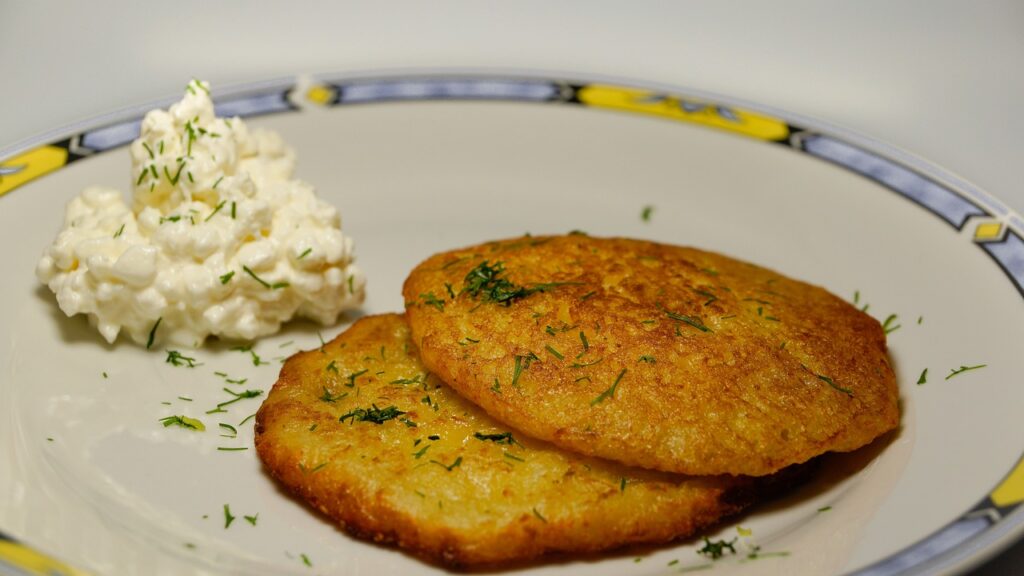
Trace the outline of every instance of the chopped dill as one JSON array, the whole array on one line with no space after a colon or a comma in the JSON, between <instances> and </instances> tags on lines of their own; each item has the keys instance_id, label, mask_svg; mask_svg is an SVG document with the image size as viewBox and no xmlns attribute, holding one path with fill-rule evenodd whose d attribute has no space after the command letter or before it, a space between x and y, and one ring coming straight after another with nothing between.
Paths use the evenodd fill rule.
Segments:
<instances>
[{"instance_id":1,"label":"chopped dill","mask_svg":"<svg viewBox=\"0 0 1024 576\"><path fill-rule=\"evenodd\" d=\"M235 274L235 271L231 271L225 274L224 274L219 277L221 284L224 285L228 283L232 278Z\"/></svg>"},{"instance_id":2,"label":"chopped dill","mask_svg":"<svg viewBox=\"0 0 1024 576\"><path fill-rule=\"evenodd\" d=\"M154 342L156 333L159 326L162 321L162 316L157 319L157 320L154 324L148 336L146 347L147 349L151 348Z\"/></svg>"},{"instance_id":3,"label":"chopped dill","mask_svg":"<svg viewBox=\"0 0 1024 576\"><path fill-rule=\"evenodd\" d=\"M117 238L121 236L122 235L124 231L125 225L123 222L122 224L118 230L117 230L113 236L113 238Z\"/></svg>"},{"instance_id":4,"label":"chopped dill","mask_svg":"<svg viewBox=\"0 0 1024 576\"><path fill-rule=\"evenodd\" d=\"M704 302L704 306L708 306L719 298L714 294L705 290L701 289L694 288L693 291L699 295L708 299Z\"/></svg>"},{"instance_id":5,"label":"chopped dill","mask_svg":"<svg viewBox=\"0 0 1024 576\"><path fill-rule=\"evenodd\" d=\"M444 283L448 295L450 299L454 300L456 297L451 284L447 282Z\"/></svg>"},{"instance_id":6,"label":"chopped dill","mask_svg":"<svg viewBox=\"0 0 1024 576\"><path fill-rule=\"evenodd\" d=\"M503 453L503 457L510 460L521 462L525 462L525 459L522 458L510 453L506 451L504 452Z\"/></svg>"},{"instance_id":7,"label":"chopped dill","mask_svg":"<svg viewBox=\"0 0 1024 576\"><path fill-rule=\"evenodd\" d=\"M418 451L412 454L413 455L415 459L420 459L427 451L430 447L431 445L427 444L422 448Z\"/></svg>"},{"instance_id":8,"label":"chopped dill","mask_svg":"<svg viewBox=\"0 0 1024 576\"><path fill-rule=\"evenodd\" d=\"M522 361L524 357L520 355L516 355L514 361L514 370L512 379L511 384L514 388L518 386L518 382L522 372L523 368ZM498 382L495 378L495 387L498 387Z\"/></svg>"},{"instance_id":9,"label":"chopped dill","mask_svg":"<svg viewBox=\"0 0 1024 576\"><path fill-rule=\"evenodd\" d=\"M949 380L951 378L960 374L968 371L975 370L987 367L987 364L982 364L980 365L968 366L962 365L957 369L951 369L950 374L945 377L945 380Z\"/></svg>"},{"instance_id":10,"label":"chopped dill","mask_svg":"<svg viewBox=\"0 0 1024 576\"><path fill-rule=\"evenodd\" d=\"M250 516L246 515L242 517L253 526L255 527L257 523L258 519L258 513L256 515Z\"/></svg>"},{"instance_id":11,"label":"chopped dill","mask_svg":"<svg viewBox=\"0 0 1024 576\"><path fill-rule=\"evenodd\" d=\"M225 521L224 529L228 529L231 523L237 518L231 514L230 508L228 504L224 504L223 508Z\"/></svg>"},{"instance_id":12,"label":"chopped dill","mask_svg":"<svg viewBox=\"0 0 1024 576\"><path fill-rule=\"evenodd\" d=\"M647 363L652 364L656 363L656 360L654 356L648 355L641 355L638 359L638 363Z\"/></svg>"},{"instance_id":13,"label":"chopped dill","mask_svg":"<svg viewBox=\"0 0 1024 576\"><path fill-rule=\"evenodd\" d=\"M226 383L231 384L235 384L240 385L245 383L249 380L247 378L235 379L230 378L228 374L223 372L215 372L214 374L224 379Z\"/></svg>"},{"instance_id":14,"label":"chopped dill","mask_svg":"<svg viewBox=\"0 0 1024 576\"><path fill-rule=\"evenodd\" d=\"M164 173L172 185L177 185L180 178L181 173L185 165L184 162L181 162L174 176L171 176L166 165L163 168Z\"/></svg>"},{"instance_id":15,"label":"chopped dill","mask_svg":"<svg viewBox=\"0 0 1024 576\"><path fill-rule=\"evenodd\" d=\"M224 391L233 396L233 398L224 402L217 404L217 408L206 413L211 413L224 412L223 408L236 402L246 399L254 398L260 396L263 392L262 390L254 389L246 390L242 392L235 392L227 388L223 388Z\"/></svg>"},{"instance_id":16,"label":"chopped dill","mask_svg":"<svg viewBox=\"0 0 1024 576\"><path fill-rule=\"evenodd\" d=\"M257 355L253 349L252 345L245 345L243 346L238 346L230 348L233 351L237 351L250 354L252 361L253 365L257 367L261 365L268 364L270 363L263 361L259 355Z\"/></svg>"},{"instance_id":17,"label":"chopped dill","mask_svg":"<svg viewBox=\"0 0 1024 576\"><path fill-rule=\"evenodd\" d=\"M716 560L724 556L726 549L733 554L737 554L735 548L736 538L730 541L720 540L714 543L706 537L704 539L705 544L701 549L697 550L698 554L706 556L714 560Z\"/></svg>"},{"instance_id":18,"label":"chopped dill","mask_svg":"<svg viewBox=\"0 0 1024 576\"><path fill-rule=\"evenodd\" d=\"M700 318L688 316L665 310L666 315L671 319L683 322L703 332L711 332L711 329L704 325Z\"/></svg>"},{"instance_id":19,"label":"chopped dill","mask_svg":"<svg viewBox=\"0 0 1024 576\"><path fill-rule=\"evenodd\" d=\"M762 558L777 557L784 557L789 556L790 553L785 551L775 552L761 552L761 546L754 546L752 550L747 555L747 560L754 560Z\"/></svg>"},{"instance_id":20,"label":"chopped dill","mask_svg":"<svg viewBox=\"0 0 1024 576\"><path fill-rule=\"evenodd\" d=\"M644 206L641 212L641 220L644 222L650 222L654 210L654 206L648 205Z\"/></svg>"},{"instance_id":21,"label":"chopped dill","mask_svg":"<svg viewBox=\"0 0 1024 576\"><path fill-rule=\"evenodd\" d=\"M825 506L820 508L816 511L820 512L824 512L828 511L832 509L832 506Z\"/></svg>"},{"instance_id":22,"label":"chopped dill","mask_svg":"<svg viewBox=\"0 0 1024 576\"><path fill-rule=\"evenodd\" d=\"M512 444L520 445L513 436L512 432L496 433L486 434L479 432L475 432L473 436L477 439L483 441L490 441L500 445L514 445Z\"/></svg>"},{"instance_id":23,"label":"chopped dill","mask_svg":"<svg viewBox=\"0 0 1024 576\"><path fill-rule=\"evenodd\" d=\"M432 292L424 294L420 294L419 297L426 305L432 306L442 313L444 311L445 303L444 299L438 299L436 295Z\"/></svg>"},{"instance_id":24,"label":"chopped dill","mask_svg":"<svg viewBox=\"0 0 1024 576\"><path fill-rule=\"evenodd\" d=\"M357 408L343 415L339 419L340 422L350 419L352 424L357 421L362 422L369 422L380 425L389 420L397 418L407 413L400 410L394 405L382 409L378 408L375 404L371 404L371 408Z\"/></svg>"},{"instance_id":25,"label":"chopped dill","mask_svg":"<svg viewBox=\"0 0 1024 576\"><path fill-rule=\"evenodd\" d=\"M851 397L854 395L852 390L848 388L842 387L835 383L833 379L825 375L817 374L817 378L825 382L830 386L835 389Z\"/></svg>"},{"instance_id":26,"label":"chopped dill","mask_svg":"<svg viewBox=\"0 0 1024 576\"><path fill-rule=\"evenodd\" d=\"M917 385L922 385L926 383L927 381L927 376L928 368L925 368L921 373L918 380L917 381Z\"/></svg>"},{"instance_id":27,"label":"chopped dill","mask_svg":"<svg viewBox=\"0 0 1024 576\"><path fill-rule=\"evenodd\" d=\"M173 425L188 429L199 431L205 431L205 425L200 420L181 415L173 415L159 419L165 428Z\"/></svg>"},{"instance_id":28,"label":"chopped dill","mask_svg":"<svg viewBox=\"0 0 1024 576\"><path fill-rule=\"evenodd\" d=\"M307 256L312 252L312 248L310 247L303 251L297 258L297 260L301 260Z\"/></svg>"},{"instance_id":29,"label":"chopped dill","mask_svg":"<svg viewBox=\"0 0 1024 576\"><path fill-rule=\"evenodd\" d=\"M422 384L423 380L424 374L418 374L412 378L399 378L391 381L390 384L395 385L403 385Z\"/></svg>"},{"instance_id":30,"label":"chopped dill","mask_svg":"<svg viewBox=\"0 0 1024 576\"><path fill-rule=\"evenodd\" d=\"M449 472L450 472L455 468L460 466L463 460L460 455L451 465L446 465L439 461L435 460L430 460L430 462L444 468Z\"/></svg>"},{"instance_id":31,"label":"chopped dill","mask_svg":"<svg viewBox=\"0 0 1024 576\"><path fill-rule=\"evenodd\" d=\"M628 370L624 368L619 374L611 386L590 402L590 405L593 406L602 402L608 398L613 398L618 385L627 371Z\"/></svg>"},{"instance_id":32,"label":"chopped dill","mask_svg":"<svg viewBox=\"0 0 1024 576\"><path fill-rule=\"evenodd\" d=\"M218 452L219 451L243 451L248 450L248 447L217 447Z\"/></svg>"},{"instance_id":33,"label":"chopped dill","mask_svg":"<svg viewBox=\"0 0 1024 576\"><path fill-rule=\"evenodd\" d=\"M550 345L546 345L545 348L550 354L560 360L564 360L564 355Z\"/></svg>"},{"instance_id":34,"label":"chopped dill","mask_svg":"<svg viewBox=\"0 0 1024 576\"><path fill-rule=\"evenodd\" d=\"M544 523L548 522L546 518L538 511L536 507L533 507L532 511L533 511L534 516L540 520Z\"/></svg>"},{"instance_id":35,"label":"chopped dill","mask_svg":"<svg viewBox=\"0 0 1024 576\"><path fill-rule=\"evenodd\" d=\"M887 335L893 332L901 327L901 324L894 324L898 318L898 314L890 314L884 321L882 326L883 330Z\"/></svg>"},{"instance_id":36,"label":"chopped dill","mask_svg":"<svg viewBox=\"0 0 1024 576\"><path fill-rule=\"evenodd\" d=\"M335 373L335 374L339 374L339 369L338 371L336 360L332 360L325 368L325 371L331 371Z\"/></svg>"},{"instance_id":37,"label":"chopped dill","mask_svg":"<svg viewBox=\"0 0 1024 576\"><path fill-rule=\"evenodd\" d=\"M272 289L272 285L259 277L249 268L244 265L242 267L244 272L245 272L255 280L266 288L268 289Z\"/></svg>"},{"instance_id":38,"label":"chopped dill","mask_svg":"<svg viewBox=\"0 0 1024 576\"><path fill-rule=\"evenodd\" d=\"M573 363L569 368L580 368L592 366L597 364L603 361L603 357L587 363Z\"/></svg>"},{"instance_id":39,"label":"chopped dill","mask_svg":"<svg viewBox=\"0 0 1024 576\"><path fill-rule=\"evenodd\" d=\"M358 377L363 375L367 373L369 369L364 369L348 375L347 378L348 382L344 386L351 388L355 386L355 382Z\"/></svg>"},{"instance_id":40,"label":"chopped dill","mask_svg":"<svg viewBox=\"0 0 1024 576\"><path fill-rule=\"evenodd\" d=\"M585 334L582 330L579 333L579 337L583 346L584 351L590 350L589 349L589 343Z\"/></svg>"},{"instance_id":41,"label":"chopped dill","mask_svg":"<svg viewBox=\"0 0 1024 576\"><path fill-rule=\"evenodd\" d=\"M557 282L537 284L529 288L517 285L505 278L499 278L505 271L504 264L497 260L493 266L486 260L466 274L460 293L467 293L471 298L479 299L509 306L515 301L539 292L544 292L559 286L579 284L574 282Z\"/></svg>"},{"instance_id":42,"label":"chopped dill","mask_svg":"<svg viewBox=\"0 0 1024 576\"><path fill-rule=\"evenodd\" d=\"M469 255L453 259L449 261L442 265L441 270L444 270L460 262L464 261L473 257L472 255Z\"/></svg>"},{"instance_id":43,"label":"chopped dill","mask_svg":"<svg viewBox=\"0 0 1024 576\"><path fill-rule=\"evenodd\" d=\"M580 297L579 301L585 301L594 296L598 292L595 290L587 293Z\"/></svg>"},{"instance_id":44,"label":"chopped dill","mask_svg":"<svg viewBox=\"0 0 1024 576\"><path fill-rule=\"evenodd\" d=\"M208 221L214 217L223 207L226 203L226 201L221 201L214 209L203 221Z\"/></svg>"},{"instance_id":45,"label":"chopped dill","mask_svg":"<svg viewBox=\"0 0 1024 576\"><path fill-rule=\"evenodd\" d=\"M186 366L190 368L194 368L198 365L195 358L182 355L180 352L173 350L167 350L167 357L165 363L168 363L174 366Z\"/></svg>"},{"instance_id":46,"label":"chopped dill","mask_svg":"<svg viewBox=\"0 0 1024 576\"><path fill-rule=\"evenodd\" d=\"M332 395L325 385L322 389L323 389L323 393L318 399L322 401L328 403L333 403L341 399L345 398L348 394L348 392L340 393L342 394Z\"/></svg>"}]
</instances>

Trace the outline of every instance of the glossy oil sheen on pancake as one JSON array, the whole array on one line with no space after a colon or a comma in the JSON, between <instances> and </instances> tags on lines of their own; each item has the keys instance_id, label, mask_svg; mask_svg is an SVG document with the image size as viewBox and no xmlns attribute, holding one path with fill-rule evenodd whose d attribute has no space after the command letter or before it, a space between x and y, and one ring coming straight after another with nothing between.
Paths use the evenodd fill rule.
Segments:
<instances>
[{"instance_id":1,"label":"glossy oil sheen on pancake","mask_svg":"<svg viewBox=\"0 0 1024 576\"><path fill-rule=\"evenodd\" d=\"M885 336L878 322L825 290L757 266L706 251L637 240L596 238L579 235L521 238L483 244L432 256L413 271L404 286L408 320L426 366L497 420L576 452L612 459L630 465L689 474L768 474L828 451L849 451L864 445L898 424L897 386L887 355Z\"/></svg>"}]
</instances>

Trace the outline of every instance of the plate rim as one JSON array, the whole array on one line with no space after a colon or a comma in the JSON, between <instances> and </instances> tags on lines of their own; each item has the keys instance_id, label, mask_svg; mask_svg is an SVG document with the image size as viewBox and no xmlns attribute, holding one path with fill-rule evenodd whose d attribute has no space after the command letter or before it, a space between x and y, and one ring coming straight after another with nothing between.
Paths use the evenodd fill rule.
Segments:
<instances>
[{"instance_id":1,"label":"plate rim","mask_svg":"<svg viewBox=\"0 0 1024 576\"><path fill-rule=\"evenodd\" d=\"M578 87L604 86L625 91L645 91L655 97L676 98L685 115L685 103L715 107L717 114L726 115L717 108L764 117L784 124L787 130L782 139L759 138L767 143L776 142L869 179L904 196L962 232L971 221L983 220L975 226L1000 224L1002 231L987 239L976 236L973 240L1001 269L1024 297L1024 272L1020 278L985 245L1005 242L1012 232L1019 240L1024 234L1024 218L995 196L960 176L909 151L841 125L740 98L678 85L619 76L540 69L481 67L399 67L281 76L266 80L235 83L211 90L216 103L258 95L279 94L285 107L240 116L258 116L276 112L295 112L312 105L354 105L362 102L313 101L308 90L317 87L342 87L375 82L520 82L549 84L553 89L568 88L579 105L615 112L625 110L619 106L587 104L578 100ZM1024 501L1010 502L1004 515L1000 506L991 501L991 493L1012 479L1024 483L1024 453L997 483L973 508L919 540L854 572L850 576L905 574L915 575L949 571L963 572L984 563L1024 536ZM957 223L860 168L807 150L802 142L792 142L800 136L825 136L839 146L845 145L909 171L974 205L981 213L969 213ZM0 148L0 165L43 148L64 144L69 155L78 153L81 138L90 132L140 120L147 111L173 103L178 97L168 96L94 116L52 129ZM960 521L987 517L991 524L954 545L920 558L914 551L927 553L929 546ZM35 179L91 155L123 147L127 142L80 154L5 190L0 184L0 198ZM434 95L366 100L370 103L395 103L449 98L461 101L477 101L491 99L482 96ZM630 112L687 121L671 114L648 110L626 109ZM32 551L25 543L12 543L0 531L0 542ZM293 92L307 91L294 97L307 99L301 106L293 103ZM496 99L526 103L531 99L502 97ZM532 102L560 101L554 96ZM0 562L8 559L0 553Z\"/></svg>"}]
</instances>

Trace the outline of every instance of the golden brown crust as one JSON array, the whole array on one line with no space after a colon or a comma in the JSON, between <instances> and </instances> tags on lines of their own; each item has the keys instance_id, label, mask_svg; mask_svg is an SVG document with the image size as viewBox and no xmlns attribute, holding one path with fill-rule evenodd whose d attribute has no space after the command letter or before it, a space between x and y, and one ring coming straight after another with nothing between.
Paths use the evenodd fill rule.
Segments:
<instances>
[{"instance_id":1,"label":"golden brown crust","mask_svg":"<svg viewBox=\"0 0 1024 576\"><path fill-rule=\"evenodd\" d=\"M696 478L628 468L614 463L570 454L515 432L511 439L495 436L509 431L431 376L425 378L404 320L398 314L363 318L322 349L300 353L288 360L256 418L256 450L268 469L281 483L356 536L380 543L392 543L433 561L450 565L476 565L534 558L548 552L595 552L634 543L660 543L686 536L750 504L765 481L724 476ZM339 418L359 408L372 409L373 405L384 412L392 406L405 413L378 423Z\"/></svg>"},{"instance_id":2,"label":"golden brown crust","mask_svg":"<svg viewBox=\"0 0 1024 576\"><path fill-rule=\"evenodd\" d=\"M616 460L631 465L689 474L767 474L828 451L850 451L898 425L897 386L887 355L885 335L877 321L824 290L757 266L701 250L642 241L573 235L513 239L437 254L419 265L404 283L407 317L425 365L495 419L572 451ZM504 304L488 301L488 290L463 292L469 272L494 272L499 261L504 270L496 275L529 293ZM492 294L500 298L511 290L507 285Z\"/></svg>"}]
</instances>

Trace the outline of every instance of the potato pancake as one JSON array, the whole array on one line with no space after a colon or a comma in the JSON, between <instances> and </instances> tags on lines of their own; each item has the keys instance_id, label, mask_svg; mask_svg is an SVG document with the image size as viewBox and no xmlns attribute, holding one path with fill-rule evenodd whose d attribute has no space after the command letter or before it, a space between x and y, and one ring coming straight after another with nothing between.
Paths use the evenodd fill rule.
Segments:
<instances>
[{"instance_id":1,"label":"potato pancake","mask_svg":"<svg viewBox=\"0 0 1024 576\"><path fill-rule=\"evenodd\" d=\"M679 473L765 475L829 451L851 451L898 425L898 390L886 350L886 336L877 321L825 290L748 263L706 251L638 240L576 236L528 237L488 243L436 255L417 266L403 288L410 327L426 367L498 421L572 451L641 467Z\"/></svg>"},{"instance_id":2,"label":"potato pancake","mask_svg":"<svg viewBox=\"0 0 1024 576\"><path fill-rule=\"evenodd\" d=\"M547 552L593 552L635 543L658 543L684 537L749 504L768 488L792 481L790 471L768 479L724 476L697 478L629 468L608 461L571 454L503 427L442 383L421 364L404 318L395 314L363 318L322 349L299 353L286 361L279 378L256 416L256 448L267 469L287 488L336 521L351 534L376 542L394 543L421 556L447 565L475 565L534 558Z\"/></svg>"}]
</instances>

